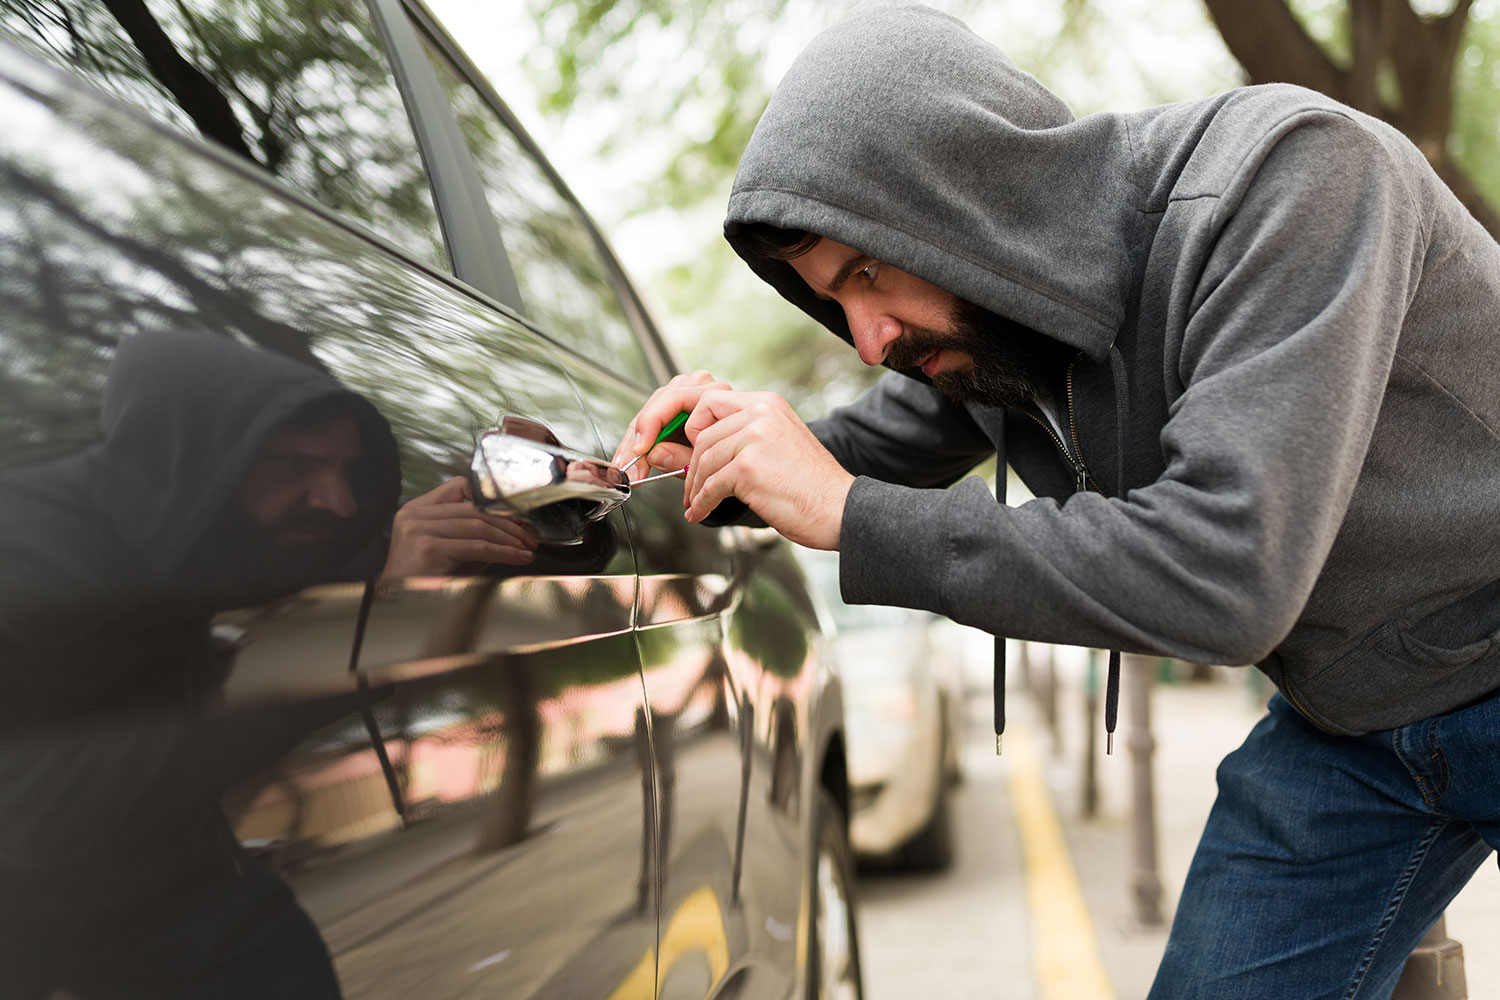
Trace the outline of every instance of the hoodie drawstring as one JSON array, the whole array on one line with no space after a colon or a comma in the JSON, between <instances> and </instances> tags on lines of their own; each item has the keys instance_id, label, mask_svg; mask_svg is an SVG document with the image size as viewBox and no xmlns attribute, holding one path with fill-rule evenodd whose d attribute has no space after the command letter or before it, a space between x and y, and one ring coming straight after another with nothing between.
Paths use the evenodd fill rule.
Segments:
<instances>
[{"instance_id":1,"label":"hoodie drawstring","mask_svg":"<svg viewBox=\"0 0 1500 1000\"><path fill-rule=\"evenodd\" d=\"M1128 386L1123 358L1112 342L1108 354L1115 391L1117 447L1115 477L1119 490L1123 493L1125 478L1126 422L1129 410ZM1001 754L1005 719L1006 650L1004 637L995 636L993 686L993 718L997 756ZM1112 754L1114 734L1117 729L1121 665L1121 653L1112 649L1109 653L1105 701L1106 754ZM995 491L997 500L1002 506L1006 501L1006 461L1002 445L997 451L997 462Z\"/></svg>"},{"instance_id":2,"label":"hoodie drawstring","mask_svg":"<svg viewBox=\"0 0 1500 1000\"><path fill-rule=\"evenodd\" d=\"M1115 477L1116 491L1123 496L1125 479L1126 422L1129 411L1127 379L1122 356L1111 342L1108 354L1115 392L1117 444ZM1109 653L1105 706L1106 754L1112 754L1114 734L1117 727L1121 662L1121 653L1112 649Z\"/></svg>"},{"instance_id":3,"label":"hoodie drawstring","mask_svg":"<svg viewBox=\"0 0 1500 1000\"><path fill-rule=\"evenodd\" d=\"M993 693L993 719L996 753L999 757L1002 752L1002 740L1005 723L1006 639L998 634L994 639ZM1003 506L1006 502L1006 490L1007 476L1003 443L997 449L996 482L995 490L997 501Z\"/></svg>"}]
</instances>

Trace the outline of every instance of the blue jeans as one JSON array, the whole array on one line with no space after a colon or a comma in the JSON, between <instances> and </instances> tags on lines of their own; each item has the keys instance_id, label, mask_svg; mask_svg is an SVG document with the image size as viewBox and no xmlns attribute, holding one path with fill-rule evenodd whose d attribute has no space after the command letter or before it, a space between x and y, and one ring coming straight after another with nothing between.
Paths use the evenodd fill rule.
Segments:
<instances>
[{"instance_id":1,"label":"blue jeans","mask_svg":"<svg viewBox=\"0 0 1500 1000\"><path fill-rule=\"evenodd\" d=\"M1467 707L1391 730L1354 737L1329 736L1304 720L1278 693L1242 747L1225 758L1218 771L1219 794L1193 860L1149 1000L1381 1000L1389 997L1409 953L1500 841L1500 696L1499 692Z\"/></svg>"}]
</instances>

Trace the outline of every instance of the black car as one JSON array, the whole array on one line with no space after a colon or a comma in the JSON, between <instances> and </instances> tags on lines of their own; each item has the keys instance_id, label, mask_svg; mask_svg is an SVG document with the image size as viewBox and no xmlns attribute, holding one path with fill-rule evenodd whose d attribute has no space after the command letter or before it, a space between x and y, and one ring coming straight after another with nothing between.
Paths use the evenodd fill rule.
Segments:
<instances>
[{"instance_id":1,"label":"black car","mask_svg":"<svg viewBox=\"0 0 1500 1000\"><path fill-rule=\"evenodd\" d=\"M399 0L2 0L0 29L0 727L0 994L9 997L858 997L860 989L849 858L841 694L802 575L786 546L763 530L686 525L676 482L638 486L604 463L640 402L677 368L609 250L545 158L427 10Z\"/></svg>"}]
</instances>

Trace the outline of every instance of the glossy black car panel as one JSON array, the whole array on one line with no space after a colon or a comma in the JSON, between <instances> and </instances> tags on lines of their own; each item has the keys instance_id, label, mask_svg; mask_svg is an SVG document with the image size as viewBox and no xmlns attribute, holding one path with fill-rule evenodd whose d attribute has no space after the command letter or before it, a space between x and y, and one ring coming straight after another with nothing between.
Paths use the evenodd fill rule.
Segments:
<instances>
[{"instance_id":1,"label":"glossy black car panel","mask_svg":"<svg viewBox=\"0 0 1500 1000\"><path fill-rule=\"evenodd\" d=\"M477 434L510 413L542 420L570 448L603 456L670 360L605 245L540 154L425 11L390 2L63 3L0 3L0 256L0 679L0 963L20 997L145 995L627 997L792 996L810 988L823 801L845 809L839 696L800 573L785 547L755 531L687 526L673 485L642 488L573 544L439 573L385 574L391 510L465 472ZM319 482L318 517L255 521L267 482Z\"/></svg>"}]
</instances>

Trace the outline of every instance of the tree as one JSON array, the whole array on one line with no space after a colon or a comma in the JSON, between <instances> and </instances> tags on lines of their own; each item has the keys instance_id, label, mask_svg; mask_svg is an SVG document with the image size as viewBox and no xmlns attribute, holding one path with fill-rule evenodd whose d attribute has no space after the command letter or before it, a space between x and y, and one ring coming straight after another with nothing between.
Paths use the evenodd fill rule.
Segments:
<instances>
[{"instance_id":1,"label":"tree","mask_svg":"<svg viewBox=\"0 0 1500 1000\"><path fill-rule=\"evenodd\" d=\"M1406 134L1423 152L1436 171L1491 234L1500 234L1500 219L1465 164L1492 164L1497 147L1492 109L1487 137L1482 131L1455 147L1456 107L1469 90L1457 76L1463 54L1471 65L1489 62L1490 25L1471 25L1472 0L1455 0L1447 13L1421 13L1406 0L1352 0L1336 5L1280 0L1203 0L1219 31L1252 83L1287 82L1309 87L1392 124ZM1330 6L1343 7L1343 18L1316 18ZM1474 138L1481 138L1481 149L1472 149Z\"/></svg>"}]
</instances>

